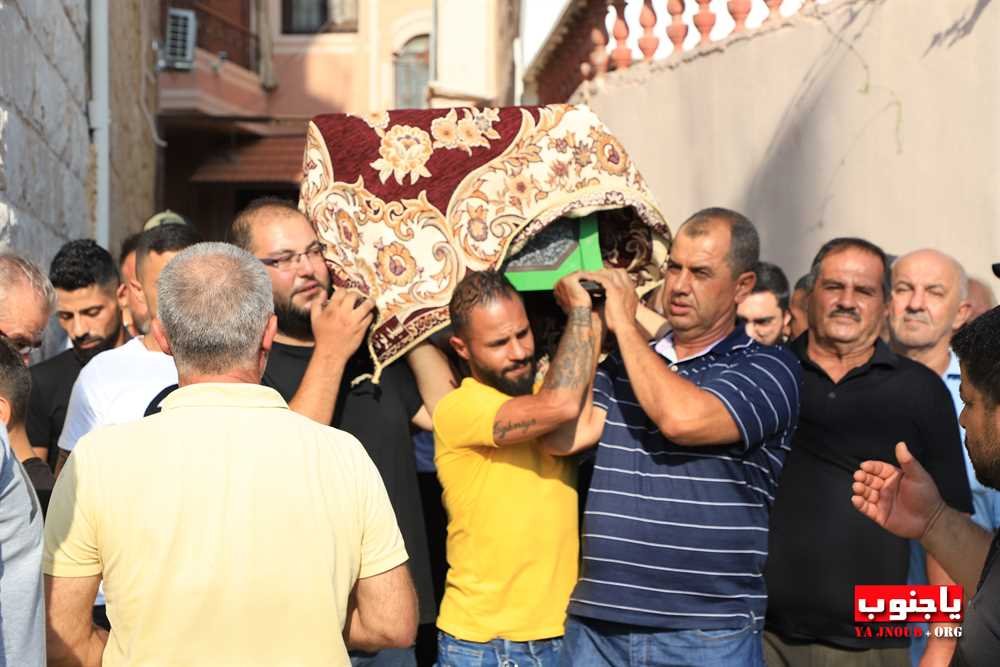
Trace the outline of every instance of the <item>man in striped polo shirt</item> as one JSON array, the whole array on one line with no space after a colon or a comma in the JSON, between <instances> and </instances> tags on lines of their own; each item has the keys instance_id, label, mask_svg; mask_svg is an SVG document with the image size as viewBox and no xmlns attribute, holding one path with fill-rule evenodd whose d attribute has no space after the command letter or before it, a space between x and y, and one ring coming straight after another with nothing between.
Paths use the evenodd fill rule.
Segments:
<instances>
[{"instance_id":1,"label":"man in striped polo shirt","mask_svg":"<svg viewBox=\"0 0 1000 667\"><path fill-rule=\"evenodd\" d=\"M749 338L736 317L737 306L752 290L760 243L753 223L737 212L715 208L697 212L680 228L671 250L663 299L672 332L651 346L636 320L637 301L632 284L623 272L603 272L592 277L605 285L605 326L617 338L617 348L599 368L595 379L593 404L585 406L579 421L546 440L548 450L570 453L598 443L595 470L587 501L583 531L581 576L570 600L563 665L763 665L761 632L767 599L763 571L766 558L769 512L780 472L797 419L800 371L796 358L783 348L762 346Z\"/></svg>"}]
</instances>

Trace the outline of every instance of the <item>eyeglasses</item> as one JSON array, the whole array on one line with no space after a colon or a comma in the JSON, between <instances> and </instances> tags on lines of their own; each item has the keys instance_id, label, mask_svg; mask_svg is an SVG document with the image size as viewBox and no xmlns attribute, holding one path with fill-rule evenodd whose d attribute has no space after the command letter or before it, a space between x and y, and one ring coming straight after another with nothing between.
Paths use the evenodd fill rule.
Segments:
<instances>
[{"instance_id":1,"label":"eyeglasses","mask_svg":"<svg viewBox=\"0 0 1000 667\"><path fill-rule=\"evenodd\" d=\"M322 258L327 246L321 242L316 242L308 247L305 251L298 253L288 252L273 258L258 258L264 265L282 271L286 271L292 268L297 264L300 257L305 257L310 260Z\"/></svg>"},{"instance_id":2,"label":"eyeglasses","mask_svg":"<svg viewBox=\"0 0 1000 667\"><path fill-rule=\"evenodd\" d=\"M27 356L33 349L37 349L41 347L42 343L41 339L31 340L19 335L13 336L9 336L0 329L0 339L6 340L13 346L20 355Z\"/></svg>"}]
</instances>

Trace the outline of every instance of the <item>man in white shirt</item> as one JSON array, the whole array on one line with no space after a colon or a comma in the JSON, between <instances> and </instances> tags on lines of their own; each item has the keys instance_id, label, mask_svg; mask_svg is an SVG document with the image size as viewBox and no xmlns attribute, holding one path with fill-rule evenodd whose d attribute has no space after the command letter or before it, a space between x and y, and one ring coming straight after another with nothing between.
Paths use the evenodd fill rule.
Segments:
<instances>
[{"instance_id":1,"label":"man in white shirt","mask_svg":"<svg viewBox=\"0 0 1000 667\"><path fill-rule=\"evenodd\" d=\"M80 438L100 426L118 424L141 419L151 401L167 387L178 383L176 369L170 357L162 352L154 336L142 335L117 348L97 355L81 372L73 388L62 433L59 440L60 455L57 474ZM157 293L156 282L161 270L179 251L200 241L197 231L189 225L169 224L160 226L143 233L136 248L136 279L131 281L129 287L151 313L155 313ZM147 320L143 333L148 335L150 324Z\"/></svg>"}]
</instances>

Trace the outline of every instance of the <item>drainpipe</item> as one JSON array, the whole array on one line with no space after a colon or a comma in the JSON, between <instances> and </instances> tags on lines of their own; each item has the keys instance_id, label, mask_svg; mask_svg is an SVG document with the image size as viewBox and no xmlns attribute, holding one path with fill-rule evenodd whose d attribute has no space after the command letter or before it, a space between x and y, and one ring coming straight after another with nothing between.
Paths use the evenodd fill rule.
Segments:
<instances>
[{"instance_id":1,"label":"drainpipe","mask_svg":"<svg viewBox=\"0 0 1000 667\"><path fill-rule=\"evenodd\" d=\"M95 240L100 245L108 249L110 242L110 143L109 132L110 118L109 95L109 0L90 0L90 72L92 97L88 106L89 119L96 160Z\"/></svg>"}]
</instances>

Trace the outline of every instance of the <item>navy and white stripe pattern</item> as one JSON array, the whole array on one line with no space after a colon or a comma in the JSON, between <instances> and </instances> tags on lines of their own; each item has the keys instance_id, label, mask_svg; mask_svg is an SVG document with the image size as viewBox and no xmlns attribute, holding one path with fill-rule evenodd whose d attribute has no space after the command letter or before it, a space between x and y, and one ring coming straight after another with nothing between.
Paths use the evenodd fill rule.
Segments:
<instances>
[{"instance_id":1,"label":"navy and white stripe pattern","mask_svg":"<svg viewBox=\"0 0 1000 667\"><path fill-rule=\"evenodd\" d=\"M801 374L797 358L784 348L760 346L739 329L699 356L670 365L677 373L718 397L734 418L743 441L719 447L684 447L668 442L638 404L619 354L615 352L599 367L594 388L594 404L608 412L596 456L595 469L584 514L582 575L571 598L569 613L624 624L669 629L708 629L762 627L766 606L766 591L763 573L768 547L768 522L778 480L797 423ZM657 345L657 352L670 354L671 346Z\"/></svg>"}]
</instances>

